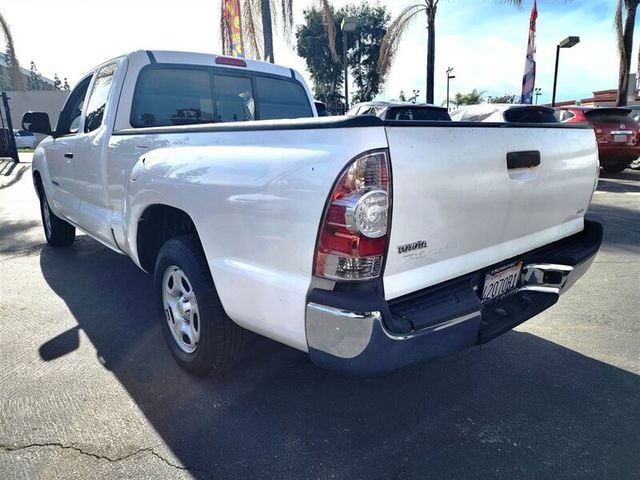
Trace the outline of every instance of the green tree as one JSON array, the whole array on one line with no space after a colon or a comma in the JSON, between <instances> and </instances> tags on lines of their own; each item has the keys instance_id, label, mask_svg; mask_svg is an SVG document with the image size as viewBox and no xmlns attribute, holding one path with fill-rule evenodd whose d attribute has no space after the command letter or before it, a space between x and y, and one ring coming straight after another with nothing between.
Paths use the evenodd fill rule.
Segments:
<instances>
[{"instance_id":1,"label":"green tree","mask_svg":"<svg viewBox=\"0 0 640 480\"><path fill-rule=\"evenodd\" d=\"M419 14L426 13L428 34L427 55L427 66L426 99L427 103L433 103L434 99L434 76L435 54L435 21L437 8L440 0L422 0L422 2L405 7L390 25L382 45L379 62L380 76L385 79L390 69L400 41L404 33ZM521 6L522 0L504 0L504 2L517 6Z\"/></svg>"},{"instance_id":2,"label":"green tree","mask_svg":"<svg viewBox=\"0 0 640 480\"><path fill-rule=\"evenodd\" d=\"M520 95L510 94L505 94L505 95L493 97L488 97L488 103L505 104L512 104L519 103L520 99Z\"/></svg>"},{"instance_id":3,"label":"green tree","mask_svg":"<svg viewBox=\"0 0 640 480\"><path fill-rule=\"evenodd\" d=\"M330 12L334 30L338 30L344 17L357 17L359 26L355 33L350 33L347 54L347 62L355 88L352 98L354 102L369 101L380 91L381 81L377 65L380 47L390 16L385 7L372 7L363 2L359 5L349 5L335 12ZM326 104L328 109L336 114L344 109L344 97L341 92L344 85L344 66L341 60L335 61L331 52L326 25L326 13L313 8L305 11L305 22L296 30L296 47L298 55L304 58L312 79L314 97ZM335 46L337 51L343 51L342 34L335 37Z\"/></svg>"},{"instance_id":4,"label":"green tree","mask_svg":"<svg viewBox=\"0 0 640 480\"><path fill-rule=\"evenodd\" d=\"M296 32L296 46L297 54L305 59L307 68L311 75L314 97L324 103L330 112L337 113L342 111L344 98L341 92L344 82L343 67L341 62L336 62L331 54L328 35L323 12L313 8L304 12L304 24L300 25ZM331 12L330 18L335 32L339 27L342 17ZM342 36L336 36L334 40L334 46L338 51L342 51Z\"/></svg>"},{"instance_id":5,"label":"green tree","mask_svg":"<svg viewBox=\"0 0 640 480\"><path fill-rule=\"evenodd\" d=\"M464 94L459 92L455 94L454 98L449 100L451 104L457 107L465 105L474 105L482 103L484 97L485 91L479 91L474 88L471 93Z\"/></svg>"},{"instance_id":6,"label":"green tree","mask_svg":"<svg viewBox=\"0 0 640 480\"><path fill-rule=\"evenodd\" d=\"M624 13L623 10L623 0L618 0L615 16L615 22L618 44L619 58L620 56L618 87L616 105L621 106L627 105L627 95L629 84L630 67L636 14L640 0L624 0Z\"/></svg>"},{"instance_id":7,"label":"green tree","mask_svg":"<svg viewBox=\"0 0 640 480\"><path fill-rule=\"evenodd\" d=\"M54 75L54 85L53 85L55 90L60 91L62 90L62 83L59 77L58 76L56 72Z\"/></svg>"},{"instance_id":8,"label":"green tree","mask_svg":"<svg viewBox=\"0 0 640 480\"><path fill-rule=\"evenodd\" d=\"M352 41L348 46L348 63L356 90L352 99L353 103L357 103L372 100L379 92L382 83L378 66L378 61L380 54L381 43L387 31L387 26L390 19L390 14L384 6L371 6L365 2L357 6L349 5L340 10L343 16L354 17L358 19L358 27L356 33L349 36Z\"/></svg>"},{"instance_id":9,"label":"green tree","mask_svg":"<svg viewBox=\"0 0 640 480\"><path fill-rule=\"evenodd\" d=\"M10 73L11 83L12 88L18 90L24 90L25 88L24 80L21 73L19 63L15 53L15 50L12 35L8 24L1 13L0 15L0 26L4 35L6 40L7 60L7 67Z\"/></svg>"}]
</instances>

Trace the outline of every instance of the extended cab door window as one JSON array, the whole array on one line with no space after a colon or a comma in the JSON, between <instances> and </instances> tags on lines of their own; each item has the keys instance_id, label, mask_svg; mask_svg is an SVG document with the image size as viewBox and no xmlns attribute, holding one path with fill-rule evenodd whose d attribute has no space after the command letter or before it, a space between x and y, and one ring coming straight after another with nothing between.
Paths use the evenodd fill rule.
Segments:
<instances>
[{"instance_id":1,"label":"extended cab door window","mask_svg":"<svg viewBox=\"0 0 640 480\"><path fill-rule=\"evenodd\" d=\"M96 75L92 91L87 104L87 109L84 130L85 134L96 129L102 124L108 97L117 67L117 63L112 63L101 68Z\"/></svg>"},{"instance_id":2,"label":"extended cab door window","mask_svg":"<svg viewBox=\"0 0 640 480\"><path fill-rule=\"evenodd\" d=\"M80 125L81 116L86 95L92 76L88 76L80 82L76 88L70 94L60 115L56 129L56 136L62 136L77 133Z\"/></svg>"}]
</instances>

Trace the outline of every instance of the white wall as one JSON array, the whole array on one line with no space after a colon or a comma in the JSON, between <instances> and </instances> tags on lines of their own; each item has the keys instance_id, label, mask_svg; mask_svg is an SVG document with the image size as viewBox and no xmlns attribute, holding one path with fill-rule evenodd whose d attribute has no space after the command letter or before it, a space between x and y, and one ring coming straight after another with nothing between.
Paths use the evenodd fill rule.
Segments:
<instances>
[{"instance_id":1,"label":"white wall","mask_svg":"<svg viewBox=\"0 0 640 480\"><path fill-rule=\"evenodd\" d=\"M52 128L54 129L60 112L69 92L51 91L10 91L6 92L9 99L9 103L13 125L14 129L21 129L21 122L23 113L29 111L39 111L48 113L51 121ZM43 136L37 134L39 141Z\"/></svg>"}]
</instances>

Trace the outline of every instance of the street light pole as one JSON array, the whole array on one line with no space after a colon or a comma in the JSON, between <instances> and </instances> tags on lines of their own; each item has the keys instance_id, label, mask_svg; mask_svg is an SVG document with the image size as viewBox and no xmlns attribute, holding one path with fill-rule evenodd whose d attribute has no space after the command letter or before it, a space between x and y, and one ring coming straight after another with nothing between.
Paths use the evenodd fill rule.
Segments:
<instances>
[{"instance_id":1,"label":"street light pole","mask_svg":"<svg viewBox=\"0 0 640 480\"><path fill-rule=\"evenodd\" d=\"M558 71L559 57L560 48L570 48L574 46L581 41L578 36L569 36L562 40L556 47L555 67L554 72L554 76L552 96L552 102L551 106L554 107L555 105L556 92Z\"/></svg>"},{"instance_id":2,"label":"street light pole","mask_svg":"<svg viewBox=\"0 0 640 480\"><path fill-rule=\"evenodd\" d=\"M357 19L353 17L344 17L341 24L341 28L343 33L343 55L344 75L345 97L345 109L344 114L348 111L349 104L348 85L348 74L347 51L347 43L348 37L347 33L356 31L357 25Z\"/></svg>"},{"instance_id":3,"label":"street light pole","mask_svg":"<svg viewBox=\"0 0 640 480\"><path fill-rule=\"evenodd\" d=\"M449 84L450 80L455 78L455 76L450 74L454 68L452 67L448 67L446 71L447 80L446 93L446 107L448 112L449 110L449 100L450 94L449 89L450 85Z\"/></svg>"}]
</instances>

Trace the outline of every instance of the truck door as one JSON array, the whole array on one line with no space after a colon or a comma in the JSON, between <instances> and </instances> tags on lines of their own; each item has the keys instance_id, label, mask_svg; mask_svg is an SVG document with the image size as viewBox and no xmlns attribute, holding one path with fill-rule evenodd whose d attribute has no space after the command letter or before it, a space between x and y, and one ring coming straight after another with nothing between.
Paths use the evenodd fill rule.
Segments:
<instances>
[{"instance_id":1,"label":"truck door","mask_svg":"<svg viewBox=\"0 0 640 480\"><path fill-rule=\"evenodd\" d=\"M55 213L79 224L79 201L76 192L74 169L74 157L83 106L89 84L92 76L87 76L74 89L69 96L60 115L56 129L55 137L47 151L47 165L52 184L52 192L51 199Z\"/></svg>"},{"instance_id":2,"label":"truck door","mask_svg":"<svg viewBox=\"0 0 640 480\"><path fill-rule=\"evenodd\" d=\"M106 169L106 147L111 130L107 125L109 117L110 99L115 76L122 59L101 66L96 72L87 99L84 120L81 126L82 132L78 139L75 156L75 174L77 195L80 200L80 215L82 227L89 233L109 245L115 247L115 243L111 230L111 209L109 205L109 194L107 186Z\"/></svg>"}]
</instances>

